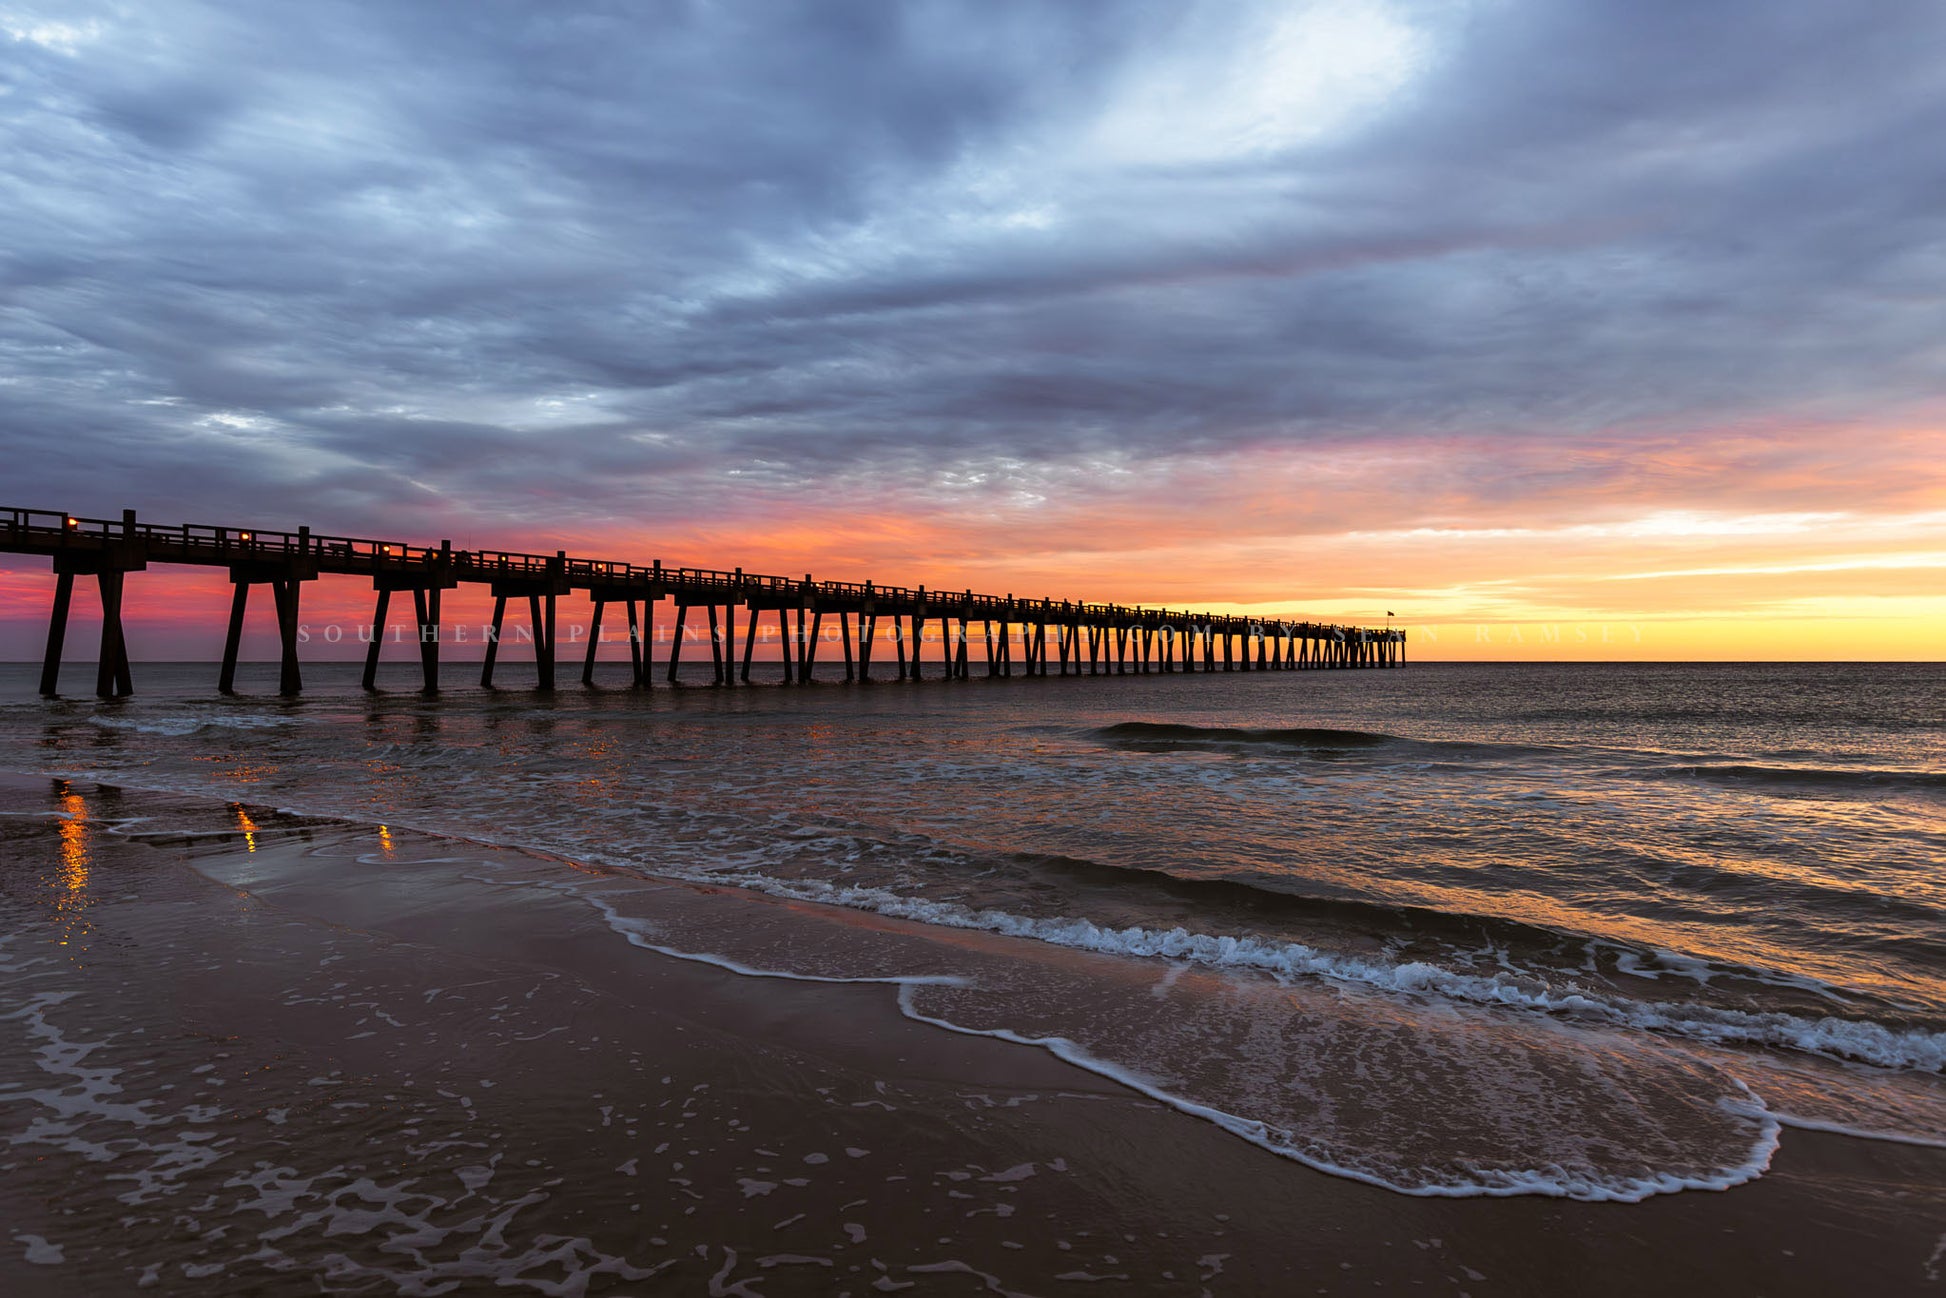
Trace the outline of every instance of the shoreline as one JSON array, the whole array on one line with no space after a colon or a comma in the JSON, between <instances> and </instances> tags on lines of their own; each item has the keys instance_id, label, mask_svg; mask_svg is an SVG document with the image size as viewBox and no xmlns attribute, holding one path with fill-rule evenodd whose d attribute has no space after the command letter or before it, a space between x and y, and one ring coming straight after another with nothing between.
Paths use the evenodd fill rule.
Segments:
<instances>
[{"instance_id":1,"label":"shoreline","mask_svg":"<svg viewBox=\"0 0 1946 1298\"><path fill-rule=\"evenodd\" d=\"M634 1284L764 1292L1060 1292L1089 1281L1125 1292L1369 1291L1375 1282L1469 1292L1637 1292L1706 1276L1729 1291L1808 1294L1868 1283L1877 1293L1936 1292L1945 1227L1918 1214L1946 1180L1946 1153L1813 1131L1789 1130L1768 1172L1726 1192L1660 1195L1632 1205L1541 1198L1418 1199L1301 1167L1041 1050L945 1030L901 1014L894 988L752 978L620 941L609 919L582 902L525 883L573 862L390 830L382 849L374 831L253 812L247 844L221 802L124 794L124 807L166 808L186 832L154 845L95 833L93 871L143 872L144 888L88 904L89 964L63 971L59 1001L5 1017L21 1061L69 1058L88 1039L84 1071L118 1059L126 1039L168 1035L172 1045L89 1100L105 1111L62 1134L45 1106L0 1091L0 1119L56 1151L0 1171L16 1236L0 1264L11 1292L88 1292L154 1266L160 1291L214 1284L292 1284L324 1265L305 1245L353 1258L364 1283L408 1287L479 1264L494 1212L520 1204L498 1231L517 1240L534 1216L532 1248L492 1260L499 1276L564 1292L630 1292ZM814 952L820 942L957 945L971 936L732 891L629 880L667 915L706 912ZM193 1090L205 1100L170 1128L207 1122L210 1141L156 1142L114 1117L144 1090L158 1111ZM147 1188L153 1201L241 1198L233 1221L112 1226ZM235 1181L260 1155L364 1171L281 1191L268 1211L261 1187ZM33 870L57 822L6 816L6 870ZM489 889L462 876L497 857L524 885ZM421 1182L445 1183L438 1202L374 1210ZM21 944L9 944L10 996L33 997ZM141 1142L98 1162L67 1143ZM47 781L0 780L9 810ZM427 1139L432 1127L469 1145L462 1162ZM26 908L22 933L30 944L52 911ZM456 968L489 990L448 997ZM332 986L333 966L364 971L357 990ZM386 1247L385 1238L412 1238L423 1264ZM109 1178L151 1158L151 1182ZM262 971L261 986L223 976L232 965Z\"/></svg>"}]
</instances>

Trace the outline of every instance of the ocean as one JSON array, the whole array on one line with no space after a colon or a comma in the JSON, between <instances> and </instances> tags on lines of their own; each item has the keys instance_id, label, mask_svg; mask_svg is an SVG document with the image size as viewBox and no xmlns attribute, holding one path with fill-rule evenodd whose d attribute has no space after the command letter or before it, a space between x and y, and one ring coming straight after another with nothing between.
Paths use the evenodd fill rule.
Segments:
<instances>
[{"instance_id":1,"label":"ocean","mask_svg":"<svg viewBox=\"0 0 1946 1298\"><path fill-rule=\"evenodd\" d=\"M134 698L38 700L31 666L0 668L0 766L18 774L220 800L247 830L262 810L455 841L443 867L488 889L514 881L466 867L465 843L520 849L533 862L518 881L591 906L615 940L752 975L891 983L906 1017L941 1030L1030 1043L1295 1162L1405 1194L1629 1200L1756 1179L1791 1126L1946 1147L1946 666L1890 664L1414 665L1404 670L871 683L867 686L624 689L624 666L598 689L413 692L406 664L367 696L352 664L311 664L300 700L274 698L274 667L245 665L238 697L217 697L211 664L138 664ZM649 885L670 878L857 916L858 940L806 942L702 909L654 910ZM1014 938L998 961L989 947L907 968L870 938L877 917Z\"/></svg>"}]
</instances>

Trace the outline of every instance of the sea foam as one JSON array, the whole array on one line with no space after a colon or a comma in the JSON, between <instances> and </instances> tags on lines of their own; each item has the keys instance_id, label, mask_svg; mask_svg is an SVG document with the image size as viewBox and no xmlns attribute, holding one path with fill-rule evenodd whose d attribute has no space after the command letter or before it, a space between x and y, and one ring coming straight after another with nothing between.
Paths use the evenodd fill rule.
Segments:
<instances>
[{"instance_id":1,"label":"sea foam","mask_svg":"<svg viewBox=\"0 0 1946 1298\"><path fill-rule=\"evenodd\" d=\"M1103 927L1083 917L1039 918L904 896L881 888L745 875L738 885L773 895L832 904L940 926L979 930L1106 954L1185 961L1217 968L1251 970L1279 978L1317 978L1390 992L1439 997L1465 1003L1539 1012L1720 1044L1771 1046L1893 1068L1939 1073L1946 1067L1946 1033L1893 1027L1867 1020L1633 1000L1572 985L1556 987L1532 975L1502 972L1489 975L1456 972L1424 961L1396 962L1324 952L1300 943L1267 941L1258 937L1197 933L1183 928ZM721 876L691 876L720 885Z\"/></svg>"}]
</instances>

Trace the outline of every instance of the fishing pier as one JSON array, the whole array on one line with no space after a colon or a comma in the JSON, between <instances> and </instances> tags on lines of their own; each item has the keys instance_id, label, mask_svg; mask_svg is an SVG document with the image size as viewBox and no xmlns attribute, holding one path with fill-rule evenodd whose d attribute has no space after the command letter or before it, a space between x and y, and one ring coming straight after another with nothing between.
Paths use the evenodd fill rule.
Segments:
<instances>
[{"instance_id":1,"label":"fishing pier","mask_svg":"<svg viewBox=\"0 0 1946 1298\"><path fill-rule=\"evenodd\" d=\"M374 628L362 682L373 689L392 596L410 596L424 690L440 688L441 594L465 584L486 587L494 602L480 684L492 687L510 600L526 617L539 689L553 689L557 670L557 600L580 593L592 602L592 623L580 679L592 685L602 622L611 612L626 621L633 686L652 688L656 606L666 601L673 608L665 679L675 684L685 642L705 641L716 687L750 683L761 621L771 620L781 644L782 683L812 683L821 644L842 655L843 681L870 682L876 650L882 669L906 680L970 678L976 632L984 647L984 674L990 677L1065 675L1387 668L1404 665L1405 631L1114 605L760 575L737 569L676 568L573 557L435 546L248 528L144 523L130 509L115 521L24 509L0 509L0 552L50 557L56 579L39 692L55 696L77 576L96 580L102 615L95 693L109 699L133 692L123 613L126 577L155 563L225 568L234 588L218 689L231 692L251 589L268 588L281 643L280 693L301 692L299 605L304 584L328 575L370 578L375 596ZM922 661L928 644L939 646L933 662Z\"/></svg>"}]
</instances>

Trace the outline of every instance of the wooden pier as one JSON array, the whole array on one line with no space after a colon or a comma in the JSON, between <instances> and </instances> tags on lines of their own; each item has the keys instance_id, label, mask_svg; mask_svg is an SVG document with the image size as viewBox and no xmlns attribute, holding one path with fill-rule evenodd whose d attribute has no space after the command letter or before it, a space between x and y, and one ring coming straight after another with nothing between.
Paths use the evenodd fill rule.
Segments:
<instances>
[{"instance_id":1,"label":"wooden pier","mask_svg":"<svg viewBox=\"0 0 1946 1298\"><path fill-rule=\"evenodd\" d=\"M509 601L524 601L540 689L555 687L557 600L581 591L594 605L581 679L591 685L603 616L615 605L626 619L633 685L653 686L654 609L665 599L674 606L666 679L674 684L685 642L705 641L717 687L750 682L760 623L773 619L781 646L783 683L812 683L828 617L837 624L845 682L870 682L874 656L899 679L966 679L974 673L970 647L977 633L984 646L984 674L990 677L1065 675L1374 668L1402 666L1405 631L1135 607L791 578L717 569L675 568L549 555L418 546L404 543L245 528L142 523L131 509L118 520L82 518L58 512L0 509L0 552L48 556L57 579L40 684L42 695L55 696L76 576L96 578L103 615L95 692L103 698L128 695L133 688L122 615L126 575L157 563L226 568L234 589L218 689L231 692L250 589L267 586L277 617L281 649L280 692L291 696L301 691L299 604L304 584L325 575L368 577L375 592L374 627L362 683L373 689L392 595L411 594L424 690L440 687L441 593L466 583L486 586L495 601L480 683L492 687ZM933 663L921 661L927 643L941 646ZM738 609L744 610L739 663Z\"/></svg>"}]
</instances>

